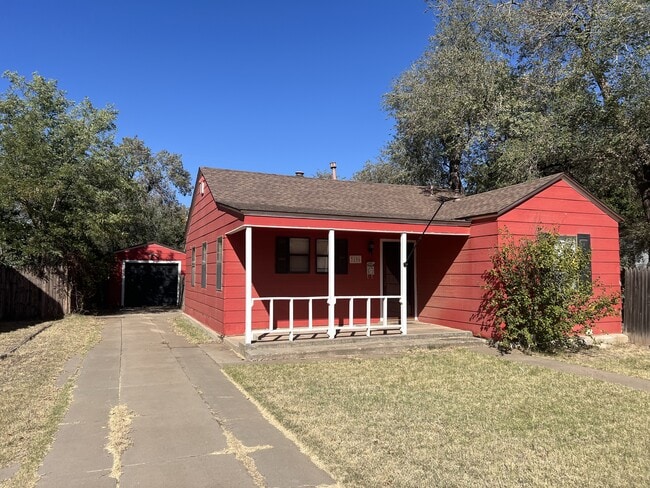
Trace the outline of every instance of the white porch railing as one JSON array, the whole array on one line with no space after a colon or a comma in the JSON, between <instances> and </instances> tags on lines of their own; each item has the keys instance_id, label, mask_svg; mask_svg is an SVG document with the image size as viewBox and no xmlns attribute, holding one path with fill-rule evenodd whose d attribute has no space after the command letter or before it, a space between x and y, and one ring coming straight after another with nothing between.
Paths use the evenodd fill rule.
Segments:
<instances>
[{"instance_id":1,"label":"white porch railing","mask_svg":"<svg viewBox=\"0 0 650 488\"><path fill-rule=\"evenodd\" d=\"M252 298L252 306L257 302L268 302L268 328L247 331L252 339L268 333L288 334L289 341L293 341L295 334L310 332L315 333L332 332L332 328L336 331L365 331L366 335L370 337L372 330L400 329L402 334L406 334L406 323L388 324L388 300L394 299L398 301L402 298L398 295L363 295L359 296L336 296L334 301L348 300L348 321L342 325L334 325L314 326L313 305L315 301L322 301L328 303L327 307L335 305L328 302L329 296L289 297L264 297ZM289 309L288 328L274 328L276 302L288 302ZM308 307L307 325L295 325L294 303L307 301ZM356 302L365 302L365 316L362 322L355 320L354 308ZM378 322L372 323L372 301L379 301L381 313Z\"/></svg>"}]
</instances>

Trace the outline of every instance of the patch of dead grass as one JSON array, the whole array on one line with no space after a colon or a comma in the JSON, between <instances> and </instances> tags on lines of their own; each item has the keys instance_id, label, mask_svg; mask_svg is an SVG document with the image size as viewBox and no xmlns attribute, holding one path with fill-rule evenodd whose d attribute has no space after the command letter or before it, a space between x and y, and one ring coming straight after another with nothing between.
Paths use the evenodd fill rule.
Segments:
<instances>
[{"instance_id":1,"label":"patch of dead grass","mask_svg":"<svg viewBox=\"0 0 650 488\"><path fill-rule=\"evenodd\" d=\"M446 350L410 354L394 358L351 360L311 363L229 366L225 370L284 427L294 434L308 451L315 455L344 486L457 487L493 486L572 487L604 486L621 487L650 485L650 421L650 394L630 390L620 386L460 350Z\"/></svg>"},{"instance_id":2,"label":"patch of dead grass","mask_svg":"<svg viewBox=\"0 0 650 488\"><path fill-rule=\"evenodd\" d=\"M122 463L121 461L122 455L132 443L129 435L132 421L134 417L134 413L124 404L119 404L112 408L109 414L109 430L108 441L106 449L113 457L113 463L110 476L119 482L120 477L122 473Z\"/></svg>"},{"instance_id":3,"label":"patch of dead grass","mask_svg":"<svg viewBox=\"0 0 650 488\"><path fill-rule=\"evenodd\" d=\"M100 322L93 318L73 315L58 321L6 358L0 361L1 376L0 383L0 468L18 464L20 468L12 477L2 482L1 487L32 487L37 479L37 470L50 445L70 402L74 379L70 379L62 386L57 386L57 380L68 360L74 356L83 355L100 340L101 332ZM45 324L0 334L0 344L4 350L20 342L25 336Z\"/></svg>"},{"instance_id":4,"label":"patch of dead grass","mask_svg":"<svg viewBox=\"0 0 650 488\"><path fill-rule=\"evenodd\" d=\"M601 370L640 378L650 380L650 348L647 346L643 346L632 344L622 344L620 345L614 345L604 348L596 347L574 353L565 353L554 356L554 359L559 359L568 362Z\"/></svg>"},{"instance_id":5,"label":"patch of dead grass","mask_svg":"<svg viewBox=\"0 0 650 488\"><path fill-rule=\"evenodd\" d=\"M172 328L175 333L185 338L190 344L203 344L216 342L218 341L198 325L194 323L189 319L181 315L179 315L172 320Z\"/></svg>"}]
</instances>

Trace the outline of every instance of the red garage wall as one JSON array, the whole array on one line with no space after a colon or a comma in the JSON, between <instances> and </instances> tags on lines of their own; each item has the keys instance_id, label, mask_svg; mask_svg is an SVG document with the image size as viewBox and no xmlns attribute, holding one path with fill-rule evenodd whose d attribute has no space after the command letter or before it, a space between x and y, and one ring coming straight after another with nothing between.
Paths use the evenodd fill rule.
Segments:
<instances>
[{"instance_id":1,"label":"red garage wall","mask_svg":"<svg viewBox=\"0 0 650 488\"><path fill-rule=\"evenodd\" d=\"M181 261L181 275L185 275L185 253L181 251L156 243L147 243L118 251L114 253L114 263L109 281L108 294L108 307L121 307L122 276L122 263L125 261Z\"/></svg>"}]
</instances>

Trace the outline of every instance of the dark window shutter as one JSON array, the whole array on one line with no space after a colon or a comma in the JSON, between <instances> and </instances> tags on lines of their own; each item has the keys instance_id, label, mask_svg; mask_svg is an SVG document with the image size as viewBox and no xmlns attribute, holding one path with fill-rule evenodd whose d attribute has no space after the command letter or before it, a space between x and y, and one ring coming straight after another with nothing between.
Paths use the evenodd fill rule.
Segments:
<instances>
[{"instance_id":1,"label":"dark window shutter","mask_svg":"<svg viewBox=\"0 0 650 488\"><path fill-rule=\"evenodd\" d=\"M586 263L584 268L581 272L581 278L583 281L591 283L592 279L591 251L590 234L577 234L577 242L578 246L588 257L588 262Z\"/></svg>"},{"instance_id":2,"label":"dark window shutter","mask_svg":"<svg viewBox=\"0 0 650 488\"><path fill-rule=\"evenodd\" d=\"M276 273L289 273L289 237L276 237Z\"/></svg>"}]
</instances>

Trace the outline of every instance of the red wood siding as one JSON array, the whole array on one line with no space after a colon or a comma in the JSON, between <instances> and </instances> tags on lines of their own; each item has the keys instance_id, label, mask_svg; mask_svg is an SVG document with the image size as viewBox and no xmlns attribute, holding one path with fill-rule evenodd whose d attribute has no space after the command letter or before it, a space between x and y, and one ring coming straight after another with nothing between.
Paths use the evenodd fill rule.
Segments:
<instances>
[{"instance_id":1,"label":"red wood siding","mask_svg":"<svg viewBox=\"0 0 650 488\"><path fill-rule=\"evenodd\" d=\"M620 293L620 264L618 223L590 200L575 190L565 181L558 182L499 218L499 229L506 229L514 236L533 235L540 225L550 228L554 228L562 235L575 236L579 234L589 234L591 239L592 276L594 280L599 280L608 292ZM594 333L619 333L623 330L620 312L616 316L605 318L598 323L594 329Z\"/></svg>"},{"instance_id":2,"label":"red wood siding","mask_svg":"<svg viewBox=\"0 0 650 488\"><path fill-rule=\"evenodd\" d=\"M481 275L490 263L489 257L497 246L497 224L493 221L479 223L472 223L470 238L452 238L445 236L428 237L423 239L418 258L418 302L420 310L418 316L420 321L471 331L476 335L480 335L480 328L474 316L480 303L482 292L482 283Z\"/></svg>"},{"instance_id":3,"label":"red wood siding","mask_svg":"<svg viewBox=\"0 0 650 488\"><path fill-rule=\"evenodd\" d=\"M239 225L241 221L235 217L218 209L208 186L204 184L204 191L202 195L199 189L203 181L201 177L197 182L193 198L186 236L186 268L185 291L183 308L184 312L219 333L224 334L228 333L226 326L226 315L225 298L229 280L229 274L233 269L228 265L233 261L232 248L229 239L225 234ZM219 236L224 236L224 262L222 291L216 290L216 241ZM201 277L202 245L207 242L206 264L207 268L205 289L201 287ZM196 249L195 283L191 285L191 263L192 248Z\"/></svg>"},{"instance_id":4,"label":"red wood siding","mask_svg":"<svg viewBox=\"0 0 650 488\"><path fill-rule=\"evenodd\" d=\"M418 259L418 301L420 305L419 320L472 331L476 335L488 335L488 331L482 331L476 316L483 291L481 274L491 266L490 258L501 239L499 232L507 229L514 237L533 236L538 227L554 228L562 235L590 234L591 238L593 278L601 281L608 291L620 293L620 272L618 226L617 222L596 205L564 181L560 181L496 219L473 222L469 238L462 245L448 237L425 237ZM599 321L594 333L620 333L622 324L619 314Z\"/></svg>"},{"instance_id":5,"label":"red wood siding","mask_svg":"<svg viewBox=\"0 0 650 488\"><path fill-rule=\"evenodd\" d=\"M185 253L156 243L143 244L143 245L119 251L114 254L114 264L109 281L108 296L107 300L109 307L117 307L121 306L122 275L122 263L125 261L181 261L181 274L185 275Z\"/></svg>"}]
</instances>

